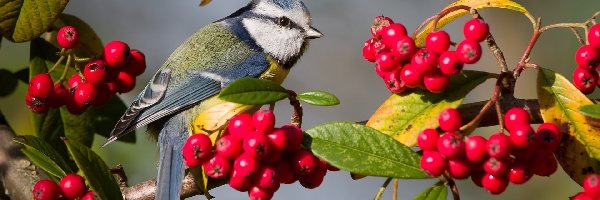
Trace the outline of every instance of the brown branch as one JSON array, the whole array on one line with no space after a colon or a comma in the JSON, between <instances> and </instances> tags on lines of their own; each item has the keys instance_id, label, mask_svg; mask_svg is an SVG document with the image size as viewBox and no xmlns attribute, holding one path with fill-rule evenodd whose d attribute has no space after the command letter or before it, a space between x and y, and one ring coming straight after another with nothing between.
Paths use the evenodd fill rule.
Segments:
<instances>
[{"instance_id":1,"label":"brown branch","mask_svg":"<svg viewBox=\"0 0 600 200\"><path fill-rule=\"evenodd\" d=\"M303 110L301 104L297 98L296 99L297 95L296 92L292 91L293 90L288 90L288 97L290 104L293 108L293 113L291 119L291 123L301 128L303 115Z\"/></svg>"}]
</instances>

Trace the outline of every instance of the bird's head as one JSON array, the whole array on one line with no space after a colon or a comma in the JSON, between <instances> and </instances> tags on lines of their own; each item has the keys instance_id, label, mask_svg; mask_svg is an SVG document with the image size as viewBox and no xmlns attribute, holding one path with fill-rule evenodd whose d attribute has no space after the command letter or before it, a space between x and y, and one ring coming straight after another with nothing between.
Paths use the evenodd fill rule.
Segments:
<instances>
[{"instance_id":1,"label":"bird's head","mask_svg":"<svg viewBox=\"0 0 600 200\"><path fill-rule=\"evenodd\" d=\"M323 37L322 33L311 26L312 22L311 15L302 1L298 0L254 0L248 5L248 9L241 20L242 24L245 28L250 36L263 50L281 63L286 67L291 67L303 53L308 44L308 40Z\"/></svg>"}]
</instances>

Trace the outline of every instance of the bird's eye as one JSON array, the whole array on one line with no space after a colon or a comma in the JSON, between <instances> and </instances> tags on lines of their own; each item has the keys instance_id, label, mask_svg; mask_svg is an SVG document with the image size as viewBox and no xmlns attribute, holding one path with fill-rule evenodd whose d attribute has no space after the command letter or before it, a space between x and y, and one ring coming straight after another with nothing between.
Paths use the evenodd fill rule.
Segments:
<instances>
[{"instance_id":1,"label":"bird's eye","mask_svg":"<svg viewBox=\"0 0 600 200\"><path fill-rule=\"evenodd\" d=\"M286 17L281 17L277 19L277 23L278 25L286 27L290 25L291 23L290 19Z\"/></svg>"}]
</instances>

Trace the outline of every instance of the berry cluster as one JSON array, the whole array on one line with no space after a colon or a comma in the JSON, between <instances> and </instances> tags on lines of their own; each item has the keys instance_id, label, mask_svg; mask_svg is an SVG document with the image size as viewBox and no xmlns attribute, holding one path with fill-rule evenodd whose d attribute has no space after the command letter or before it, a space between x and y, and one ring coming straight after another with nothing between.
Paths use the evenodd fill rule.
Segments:
<instances>
[{"instance_id":1,"label":"berry cluster","mask_svg":"<svg viewBox=\"0 0 600 200\"><path fill-rule=\"evenodd\" d=\"M596 86L600 87L600 81L599 77L600 67L600 24L594 24L589 30L587 37L588 41L588 45L584 45L580 47L577 51L575 55L575 59L578 66L575 70L573 74L573 80L574 84L582 93L587 94L591 94L595 90Z\"/></svg>"},{"instance_id":2,"label":"berry cluster","mask_svg":"<svg viewBox=\"0 0 600 200\"><path fill-rule=\"evenodd\" d=\"M596 200L600 199L600 175L596 174L591 174L586 177L583 182L583 187L584 191L579 193L572 197L570 197L570 200Z\"/></svg>"},{"instance_id":3,"label":"berry cluster","mask_svg":"<svg viewBox=\"0 0 600 200\"><path fill-rule=\"evenodd\" d=\"M141 75L145 70L146 66L144 54L140 51L135 49L131 50L127 44L121 41L111 41L104 48L103 59L93 59L86 63L84 69L79 69L75 66L78 72L67 81L67 86L65 86L63 76L58 82L54 83L49 73L42 73L35 76L30 80L28 91L26 98L26 103L30 110L37 113L47 112L49 108L57 108L65 105L70 113L75 114L80 114L84 112L88 106L100 107L105 105L116 93L126 93L132 90L135 85L135 77ZM75 28L70 26L64 26L58 32L57 39L59 46L65 49L71 49L77 46L79 36Z\"/></svg>"},{"instance_id":4,"label":"berry cluster","mask_svg":"<svg viewBox=\"0 0 600 200\"><path fill-rule=\"evenodd\" d=\"M557 126L551 123L544 123L535 131L531 128L529 114L523 108L512 108L504 115L505 128L510 132L510 136L500 133L493 134L487 139L481 136L470 136L465 139L458 132L462 124L460 113L455 109L448 109L441 113L439 117L440 129L446 132L441 135L434 129L426 129L417 137L417 142L423 153L420 164L422 169L433 176L440 176L445 172L454 179L464 179L470 176L473 182L477 185L484 188L493 194L500 194L506 189L509 181L515 184L522 184L526 182L534 175L549 176L557 170L557 162L552 153L558 148L561 138L561 134Z\"/></svg>"},{"instance_id":5,"label":"berry cluster","mask_svg":"<svg viewBox=\"0 0 600 200\"><path fill-rule=\"evenodd\" d=\"M32 191L34 200L57 200L61 195L63 199L76 200L92 200L97 199L95 196L93 191L88 191L85 185L84 178L76 174L68 174L61 179L59 184L58 184L51 180L41 180L37 182L34 186Z\"/></svg>"},{"instance_id":6,"label":"berry cluster","mask_svg":"<svg viewBox=\"0 0 600 200\"><path fill-rule=\"evenodd\" d=\"M322 182L328 170L333 171L339 170L316 157L302 146L303 137L303 131L295 125L285 125L280 128L275 128L275 116L271 110L260 110L251 115L246 113L237 115L230 119L227 131L216 142L214 149L209 137L205 134L193 134L182 148L185 164L190 167L202 166L207 176L216 179L229 179L229 185L236 190L244 192L248 191L249 198L265 200L271 199L282 183L289 184L299 181L302 186L311 189L318 187Z\"/></svg>"},{"instance_id":7,"label":"berry cluster","mask_svg":"<svg viewBox=\"0 0 600 200\"><path fill-rule=\"evenodd\" d=\"M370 62L376 62L375 69L377 73L384 81L388 89L393 93L400 93L404 91L408 88L423 87L429 91L435 93L440 93L444 91L449 84L451 76L457 75L462 71L464 64L474 64L481 58L482 50L479 43L486 39L489 34L489 25L480 19L472 19L465 24L463 33L466 39L461 42L457 45L455 50L449 50L451 43L449 34L443 30L433 31L426 36L425 47L421 48L417 47L413 38L407 36L406 28L401 23L394 23L390 18L382 16L377 16L371 28L371 32L374 37L367 40L363 48L363 57Z\"/></svg>"}]
</instances>

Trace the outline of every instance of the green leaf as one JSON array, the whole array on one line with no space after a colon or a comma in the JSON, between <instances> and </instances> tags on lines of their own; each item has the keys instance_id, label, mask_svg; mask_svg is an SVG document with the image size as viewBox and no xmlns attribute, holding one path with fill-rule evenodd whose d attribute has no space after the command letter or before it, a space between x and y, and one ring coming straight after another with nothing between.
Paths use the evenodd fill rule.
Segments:
<instances>
[{"instance_id":1,"label":"green leaf","mask_svg":"<svg viewBox=\"0 0 600 200\"><path fill-rule=\"evenodd\" d=\"M22 69L14 73L15 77L24 83L27 84L29 83L29 76L30 72L28 67L23 69Z\"/></svg>"},{"instance_id":2,"label":"green leaf","mask_svg":"<svg viewBox=\"0 0 600 200\"><path fill-rule=\"evenodd\" d=\"M122 194L116 180L103 160L95 153L85 145L69 140L65 140L65 143L73 159L85 177L90 187L100 199L118 200L123 199Z\"/></svg>"},{"instance_id":3,"label":"green leaf","mask_svg":"<svg viewBox=\"0 0 600 200\"><path fill-rule=\"evenodd\" d=\"M297 99L313 105L320 106L329 106L338 105L340 102L338 98L334 95L330 93L322 91L308 91L310 92L305 92L297 95Z\"/></svg>"},{"instance_id":4,"label":"green leaf","mask_svg":"<svg viewBox=\"0 0 600 200\"><path fill-rule=\"evenodd\" d=\"M463 73L452 77L450 85L442 94L434 94L427 91L419 90L410 93L406 93L398 95L393 95L383 103L371 117L366 125L391 136L395 139L408 146L416 146L416 138L422 130L430 128L436 128L438 125L438 115L444 110L448 108L457 108L462 102L467 94L477 86L482 83L491 76L486 72L472 71L465 70Z\"/></svg>"},{"instance_id":5,"label":"green leaf","mask_svg":"<svg viewBox=\"0 0 600 200\"><path fill-rule=\"evenodd\" d=\"M274 82L271 81L253 78L243 78L238 80L237 80L230 84L221 91L219 98L223 100L235 103L250 105L261 105L266 104L273 103L288 97L288 93L287 90Z\"/></svg>"},{"instance_id":6,"label":"green leaf","mask_svg":"<svg viewBox=\"0 0 600 200\"><path fill-rule=\"evenodd\" d=\"M69 173L74 173L75 171L71 169L65 158L48 143L45 141L34 136L29 135L17 136L12 140L25 146L26 147L20 150L38 167L39 167L50 174L59 179Z\"/></svg>"},{"instance_id":7,"label":"green leaf","mask_svg":"<svg viewBox=\"0 0 600 200\"><path fill-rule=\"evenodd\" d=\"M309 136L308 140L308 145L312 152L320 158L343 170L363 175L410 179L430 178L420 167L420 156L408 147L396 141L387 135L383 134L376 130L360 124L343 122L336 122L319 125L306 131Z\"/></svg>"},{"instance_id":8,"label":"green leaf","mask_svg":"<svg viewBox=\"0 0 600 200\"><path fill-rule=\"evenodd\" d=\"M427 189L423 191L418 195L413 199L415 200L446 200L447 194L447 187L440 182L438 182L438 183Z\"/></svg>"},{"instance_id":9,"label":"green leaf","mask_svg":"<svg viewBox=\"0 0 600 200\"><path fill-rule=\"evenodd\" d=\"M600 105L594 104L590 105L585 105L579 108L580 112L584 115L590 117L598 119L600 119Z\"/></svg>"},{"instance_id":10,"label":"green leaf","mask_svg":"<svg viewBox=\"0 0 600 200\"><path fill-rule=\"evenodd\" d=\"M4 97L9 95L13 93L17 87L18 84L18 80L15 75L11 72L5 69L0 68L0 97Z\"/></svg>"},{"instance_id":11,"label":"green leaf","mask_svg":"<svg viewBox=\"0 0 600 200\"><path fill-rule=\"evenodd\" d=\"M63 10L69 1L67 0L48 0L44 1L28 0L0 0L0 13L2 13L0 19L0 33L6 38L14 42L24 42L32 40L38 37L50 28L56 19Z\"/></svg>"},{"instance_id":12,"label":"green leaf","mask_svg":"<svg viewBox=\"0 0 600 200\"><path fill-rule=\"evenodd\" d=\"M122 100L118 96L114 96L106 105L101 108L94 108L92 112L92 118L94 126L94 132L105 137L109 137L112 130L117 122L126 111L127 107ZM129 134L119 139L119 141L130 143L136 143L136 134Z\"/></svg>"},{"instance_id":13,"label":"green leaf","mask_svg":"<svg viewBox=\"0 0 600 200\"><path fill-rule=\"evenodd\" d=\"M547 69L540 69L537 77L538 85L537 90L539 103L542 116L544 122L557 124L563 134L561 145L555 154L562 167L565 171L572 179L581 184L586 175L594 171L600 170L600 164L597 159L600 159L600 132L598 127L594 127L586 121L586 117L578 110L582 106L594 104L593 103L564 77L554 71Z\"/></svg>"}]
</instances>

